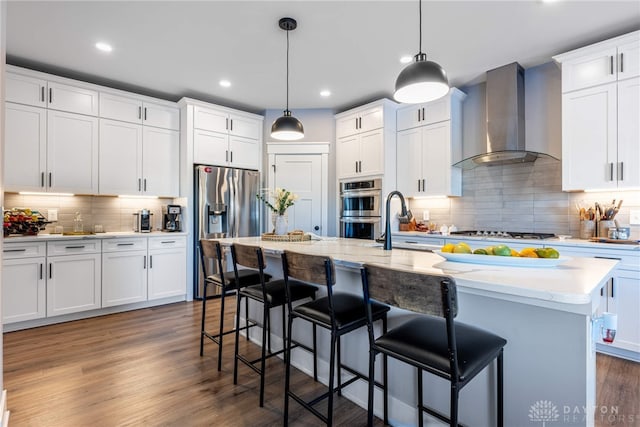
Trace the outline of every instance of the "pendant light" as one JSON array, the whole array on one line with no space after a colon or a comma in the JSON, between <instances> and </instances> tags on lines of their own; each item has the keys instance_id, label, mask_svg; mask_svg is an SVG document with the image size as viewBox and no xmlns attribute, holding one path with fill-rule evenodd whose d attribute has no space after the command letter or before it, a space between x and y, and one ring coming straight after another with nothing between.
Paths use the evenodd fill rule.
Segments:
<instances>
[{"instance_id":1,"label":"pendant light","mask_svg":"<svg viewBox=\"0 0 640 427\"><path fill-rule=\"evenodd\" d=\"M279 20L279 27L286 31L287 37L286 82L286 108L282 116L275 120L271 128L271 137L280 140L297 140L304 137L304 129L302 124L298 119L291 115L288 104L289 100L289 32L297 28L297 23L295 19L286 17Z\"/></svg>"},{"instance_id":2,"label":"pendant light","mask_svg":"<svg viewBox=\"0 0 640 427\"><path fill-rule=\"evenodd\" d=\"M419 1L419 50L418 54L414 56L414 62L406 67L402 71L399 75L396 81L394 97L396 101L403 103L415 103L428 102L440 98L448 93L449 89L448 79L444 70L440 65L432 61L428 61L426 54L422 52L422 0Z\"/></svg>"}]
</instances>

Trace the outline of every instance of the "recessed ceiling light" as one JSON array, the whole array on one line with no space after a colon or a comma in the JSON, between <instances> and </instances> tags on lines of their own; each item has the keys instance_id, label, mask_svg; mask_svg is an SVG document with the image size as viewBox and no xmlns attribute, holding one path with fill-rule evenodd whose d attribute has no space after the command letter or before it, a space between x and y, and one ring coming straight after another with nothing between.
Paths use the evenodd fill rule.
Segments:
<instances>
[{"instance_id":1,"label":"recessed ceiling light","mask_svg":"<svg viewBox=\"0 0 640 427\"><path fill-rule=\"evenodd\" d=\"M231 82L228 80L220 80L219 85L223 87L229 87L231 86Z\"/></svg>"},{"instance_id":2,"label":"recessed ceiling light","mask_svg":"<svg viewBox=\"0 0 640 427\"><path fill-rule=\"evenodd\" d=\"M95 44L95 46L96 48L104 52L110 52L113 50L112 46L107 43L101 42L99 42Z\"/></svg>"},{"instance_id":3,"label":"recessed ceiling light","mask_svg":"<svg viewBox=\"0 0 640 427\"><path fill-rule=\"evenodd\" d=\"M400 58L400 62L404 64L409 63L413 61L413 57L411 56L403 56Z\"/></svg>"},{"instance_id":4,"label":"recessed ceiling light","mask_svg":"<svg viewBox=\"0 0 640 427\"><path fill-rule=\"evenodd\" d=\"M328 90L322 90L320 93L321 96L324 97L329 97L331 94L332 93Z\"/></svg>"}]
</instances>

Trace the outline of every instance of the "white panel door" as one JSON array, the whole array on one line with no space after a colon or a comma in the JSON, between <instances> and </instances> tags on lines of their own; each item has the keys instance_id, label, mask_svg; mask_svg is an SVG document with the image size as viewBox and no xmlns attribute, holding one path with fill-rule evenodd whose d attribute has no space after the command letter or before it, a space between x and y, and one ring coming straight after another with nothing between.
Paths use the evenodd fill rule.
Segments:
<instances>
[{"instance_id":1,"label":"white panel door","mask_svg":"<svg viewBox=\"0 0 640 427\"><path fill-rule=\"evenodd\" d=\"M182 295L186 294L186 248L180 248L164 249L149 251L148 290L148 300Z\"/></svg>"},{"instance_id":2,"label":"white panel door","mask_svg":"<svg viewBox=\"0 0 640 427\"><path fill-rule=\"evenodd\" d=\"M230 115L229 132L233 135L256 140L260 139L260 130L262 123L260 120L256 120L251 118L238 115Z\"/></svg>"},{"instance_id":3,"label":"white panel door","mask_svg":"<svg viewBox=\"0 0 640 427\"><path fill-rule=\"evenodd\" d=\"M618 80L620 80L638 76L640 75L640 41L636 40L635 41L622 45L618 47Z\"/></svg>"},{"instance_id":4,"label":"white panel door","mask_svg":"<svg viewBox=\"0 0 640 427\"><path fill-rule=\"evenodd\" d=\"M14 102L22 104L44 107L47 105L47 81L40 79L7 72L5 76L5 100L9 102Z\"/></svg>"},{"instance_id":5,"label":"white panel door","mask_svg":"<svg viewBox=\"0 0 640 427\"><path fill-rule=\"evenodd\" d=\"M48 190L58 192L67 192L79 194L98 194L98 166L99 148L98 139L99 131L98 119L93 117L57 111L49 110L47 115L48 119L47 132L47 148Z\"/></svg>"},{"instance_id":6,"label":"white panel door","mask_svg":"<svg viewBox=\"0 0 640 427\"><path fill-rule=\"evenodd\" d=\"M322 206L321 155L277 154L275 158L276 173L272 191L276 188L284 188L298 195L298 199L293 206L288 209L288 230L301 230L318 234L323 234L327 230L321 230L322 220L322 212L326 207Z\"/></svg>"},{"instance_id":7,"label":"white panel door","mask_svg":"<svg viewBox=\"0 0 640 427\"><path fill-rule=\"evenodd\" d=\"M617 49L614 47L609 49L601 51L566 62L562 64L562 93L566 92L598 85L608 83L615 82L617 78L616 69L616 65Z\"/></svg>"},{"instance_id":8,"label":"white panel door","mask_svg":"<svg viewBox=\"0 0 640 427\"><path fill-rule=\"evenodd\" d=\"M53 316L101 308L101 254L96 254L88 254L48 257L47 302L47 316Z\"/></svg>"},{"instance_id":9,"label":"white panel door","mask_svg":"<svg viewBox=\"0 0 640 427\"><path fill-rule=\"evenodd\" d=\"M88 115L97 116L99 109L99 93L96 91L49 81L48 84L48 108L69 112Z\"/></svg>"},{"instance_id":10,"label":"white panel door","mask_svg":"<svg viewBox=\"0 0 640 427\"><path fill-rule=\"evenodd\" d=\"M179 132L165 129L143 126L143 190L145 194L158 196L175 197L179 196Z\"/></svg>"},{"instance_id":11,"label":"white panel door","mask_svg":"<svg viewBox=\"0 0 640 427\"><path fill-rule=\"evenodd\" d=\"M610 295L608 299L608 311L614 313L618 313L618 328L613 346L636 352L640 352L640 312L637 307L640 302L640 273L623 270L618 270L618 274L614 276Z\"/></svg>"},{"instance_id":12,"label":"white panel door","mask_svg":"<svg viewBox=\"0 0 640 427\"><path fill-rule=\"evenodd\" d=\"M257 140L230 135L229 138L229 152L228 157L230 166L239 168L260 170L261 152L261 143Z\"/></svg>"},{"instance_id":13,"label":"white panel door","mask_svg":"<svg viewBox=\"0 0 640 427\"><path fill-rule=\"evenodd\" d=\"M194 128L209 131L227 133L229 125L229 116L227 112L213 109L196 106L194 109Z\"/></svg>"},{"instance_id":14,"label":"white panel door","mask_svg":"<svg viewBox=\"0 0 640 427\"><path fill-rule=\"evenodd\" d=\"M379 129L360 134L360 156L359 173L362 175L380 175L384 174L384 129Z\"/></svg>"},{"instance_id":15,"label":"white panel door","mask_svg":"<svg viewBox=\"0 0 640 427\"><path fill-rule=\"evenodd\" d=\"M612 189L617 187L614 167L617 161L617 83L612 83L574 92L563 94L562 105L563 128L562 133L562 161L563 191L591 189Z\"/></svg>"},{"instance_id":16,"label":"white panel door","mask_svg":"<svg viewBox=\"0 0 640 427\"><path fill-rule=\"evenodd\" d=\"M618 175L618 188L640 188L640 78L626 80L618 83Z\"/></svg>"},{"instance_id":17,"label":"white panel door","mask_svg":"<svg viewBox=\"0 0 640 427\"><path fill-rule=\"evenodd\" d=\"M338 178L347 178L357 176L359 171L360 151L360 135L353 135L343 138L339 138L337 142L337 166Z\"/></svg>"},{"instance_id":18,"label":"white panel door","mask_svg":"<svg viewBox=\"0 0 640 427\"><path fill-rule=\"evenodd\" d=\"M138 302L147 300L147 254L146 250L141 250L137 251L125 251L105 253L102 254L102 307L106 307Z\"/></svg>"},{"instance_id":19,"label":"white panel door","mask_svg":"<svg viewBox=\"0 0 640 427\"><path fill-rule=\"evenodd\" d=\"M110 120L100 119L99 175L99 188L100 194L109 195L136 195L142 191L142 125Z\"/></svg>"},{"instance_id":20,"label":"white panel door","mask_svg":"<svg viewBox=\"0 0 640 427\"><path fill-rule=\"evenodd\" d=\"M422 128L422 176L424 180L423 192L427 195L446 195L451 194L451 152L450 129L450 122L446 121L440 123L429 125Z\"/></svg>"},{"instance_id":21,"label":"white panel door","mask_svg":"<svg viewBox=\"0 0 640 427\"><path fill-rule=\"evenodd\" d=\"M178 108L169 106L145 102L143 106L142 116L144 125L158 127L173 130L179 130L180 126L180 113Z\"/></svg>"},{"instance_id":22,"label":"white panel door","mask_svg":"<svg viewBox=\"0 0 640 427\"><path fill-rule=\"evenodd\" d=\"M46 126L46 109L6 102L5 107L5 136L4 169L5 189L11 191L44 191L45 187L46 155L46 139L47 135Z\"/></svg>"},{"instance_id":23,"label":"white panel door","mask_svg":"<svg viewBox=\"0 0 640 427\"><path fill-rule=\"evenodd\" d=\"M101 92L100 95L100 117L110 119L123 121L140 124L142 123L142 102L138 99Z\"/></svg>"},{"instance_id":24,"label":"white panel door","mask_svg":"<svg viewBox=\"0 0 640 427\"><path fill-rule=\"evenodd\" d=\"M44 274L45 257L29 258L5 259L2 263L2 317L3 323L9 323L42 318L46 317L46 284Z\"/></svg>"}]
</instances>

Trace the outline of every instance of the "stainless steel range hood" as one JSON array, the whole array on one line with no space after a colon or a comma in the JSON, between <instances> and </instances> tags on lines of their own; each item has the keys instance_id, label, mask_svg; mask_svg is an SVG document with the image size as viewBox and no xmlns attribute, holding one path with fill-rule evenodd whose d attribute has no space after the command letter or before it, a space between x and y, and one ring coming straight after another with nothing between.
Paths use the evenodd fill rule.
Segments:
<instances>
[{"instance_id":1,"label":"stainless steel range hood","mask_svg":"<svg viewBox=\"0 0 640 427\"><path fill-rule=\"evenodd\" d=\"M527 150L525 143L525 108L524 69L517 63L512 63L487 72L486 85L486 125L487 129L486 152L474 156L461 161L453 165L465 169L472 169L481 165L491 166L508 164L532 162L541 156L552 157L545 154Z\"/></svg>"}]
</instances>

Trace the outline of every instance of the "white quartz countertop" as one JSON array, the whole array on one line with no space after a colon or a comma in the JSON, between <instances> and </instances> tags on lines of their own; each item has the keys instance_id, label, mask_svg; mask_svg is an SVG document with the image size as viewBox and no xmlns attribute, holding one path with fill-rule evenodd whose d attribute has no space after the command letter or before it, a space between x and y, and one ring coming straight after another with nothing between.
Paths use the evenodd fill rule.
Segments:
<instances>
[{"instance_id":1,"label":"white quartz countertop","mask_svg":"<svg viewBox=\"0 0 640 427\"><path fill-rule=\"evenodd\" d=\"M396 249L385 251L373 242L340 238L301 242L275 242L261 240L259 236L246 238L226 239L220 240L223 245L239 243L261 246L266 254L278 254L286 250L329 256L333 257L336 266L357 268L366 263L380 264L393 268L429 273L444 274L452 276L461 290L495 296L540 305L544 302L574 305L594 305L594 297L610 276L618 261L614 260L576 257L567 257L566 262L554 267L538 268L471 264L447 261L435 253L411 250Z\"/></svg>"},{"instance_id":2,"label":"white quartz countertop","mask_svg":"<svg viewBox=\"0 0 640 427\"><path fill-rule=\"evenodd\" d=\"M147 233L143 233L131 231L123 231L121 232L109 232L81 235L48 234L40 234L33 236L14 236L4 237L4 243L19 242L39 242L51 240L70 240L93 239L103 239L127 237L145 237L176 236L186 236L188 232L171 232L155 231Z\"/></svg>"}]
</instances>

